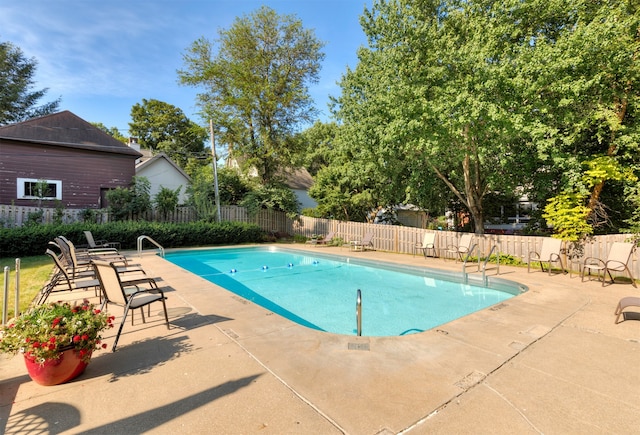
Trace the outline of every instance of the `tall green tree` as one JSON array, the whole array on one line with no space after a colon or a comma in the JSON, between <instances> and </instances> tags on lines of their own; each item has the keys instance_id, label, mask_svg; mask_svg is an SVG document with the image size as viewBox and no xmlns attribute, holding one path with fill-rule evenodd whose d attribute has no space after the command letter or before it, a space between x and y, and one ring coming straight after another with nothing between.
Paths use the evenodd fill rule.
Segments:
<instances>
[{"instance_id":1,"label":"tall green tree","mask_svg":"<svg viewBox=\"0 0 640 435\"><path fill-rule=\"evenodd\" d=\"M347 151L345 161L352 161L350 171L360 173L359 180L372 180L368 190L374 189L385 203L379 205L408 202L430 208L446 199L456 199L464 205L471 215L476 233L484 232L483 200L490 191L509 191L515 187L511 173L521 173L514 156L531 153L531 147L517 132L515 110L518 103L513 94L511 64L513 57L508 38L514 24L493 1L474 1L376 0L371 10L366 10L361 20L369 45L358 52L359 62L355 69L347 71L341 81L342 95L336 99L336 116L344 124L340 131L340 141ZM443 184L450 191L449 198L442 198Z\"/></svg>"},{"instance_id":2,"label":"tall green tree","mask_svg":"<svg viewBox=\"0 0 640 435\"><path fill-rule=\"evenodd\" d=\"M315 176L321 168L326 167L330 162L333 151L335 138L337 134L338 126L335 122L325 123L317 120L311 127L297 134L295 138L298 143L297 147L300 151L297 161L297 165L305 167L312 176Z\"/></svg>"},{"instance_id":3,"label":"tall green tree","mask_svg":"<svg viewBox=\"0 0 640 435\"><path fill-rule=\"evenodd\" d=\"M148 100L143 99L141 104L137 103L131 108L131 117L132 121L129 125L131 135L138 138L142 147L147 148L155 152L163 152L167 155L182 168L185 169L189 167L188 162L205 157L205 149L204 145L209 136L207 130L189 119L182 110L168 103L153 99Z\"/></svg>"},{"instance_id":4,"label":"tall green tree","mask_svg":"<svg viewBox=\"0 0 640 435\"><path fill-rule=\"evenodd\" d=\"M477 233L483 232L484 202L489 192L511 193L521 185L540 203L561 194L545 215L557 226L563 212L585 207L588 213L572 213L571 220L593 226L614 203L602 203L603 198L623 200L624 183L634 183L638 164L638 93L639 63L638 3L630 0L619 2L600 0L506 0L498 3L490 0L378 0L360 19L369 44L358 52L359 64L341 78L342 94L336 99L335 114L342 123L336 141L343 166L318 173L317 182L334 183L346 197L350 187L354 197L388 203L408 201L423 206L440 197L438 185L445 185L452 196L470 212ZM575 226L567 234L579 232Z\"/></svg>"},{"instance_id":5,"label":"tall green tree","mask_svg":"<svg viewBox=\"0 0 640 435\"><path fill-rule=\"evenodd\" d=\"M32 90L34 83L33 78L38 62L33 58L26 58L21 49L8 42L0 42L0 125L4 125L22 121L32 118L42 116L56 112L60 103L60 99L39 105L39 102L47 92L46 88L39 90Z\"/></svg>"},{"instance_id":6,"label":"tall green tree","mask_svg":"<svg viewBox=\"0 0 640 435\"><path fill-rule=\"evenodd\" d=\"M262 182L269 183L275 179L279 170L291 164L297 152L292 134L303 124L311 121L316 113L308 89L309 84L317 82L320 63L324 57L321 49L323 45L314 35L313 31L303 28L301 21L293 15L279 15L272 9L264 6L251 14L237 18L229 29L220 31L218 40L214 42L202 38L194 42L184 55L184 69L178 72L182 84L203 87L203 92L198 97L203 113L213 120L219 141L229 147L230 156L238 161L244 169L255 168Z\"/></svg>"},{"instance_id":7,"label":"tall green tree","mask_svg":"<svg viewBox=\"0 0 640 435\"><path fill-rule=\"evenodd\" d=\"M110 135L121 142L125 143L126 145L128 142L128 138L123 135L119 130L117 127L113 127L109 128L104 125L103 123L99 122L92 122L91 124L98 128L104 132Z\"/></svg>"},{"instance_id":8,"label":"tall green tree","mask_svg":"<svg viewBox=\"0 0 640 435\"><path fill-rule=\"evenodd\" d=\"M625 187L636 183L640 157L640 119L638 115L640 68L640 5L636 0L611 1L531 1L523 4L515 18L521 22L522 31L528 35L529 44L520 46L521 67L519 79L522 85L524 126L536 144L540 161L538 174L551 178L551 196L537 195L550 201L545 210L548 221L560 231L559 236L574 240L603 226L611 226L616 230L627 215L611 212L633 209L626 206Z\"/></svg>"}]
</instances>

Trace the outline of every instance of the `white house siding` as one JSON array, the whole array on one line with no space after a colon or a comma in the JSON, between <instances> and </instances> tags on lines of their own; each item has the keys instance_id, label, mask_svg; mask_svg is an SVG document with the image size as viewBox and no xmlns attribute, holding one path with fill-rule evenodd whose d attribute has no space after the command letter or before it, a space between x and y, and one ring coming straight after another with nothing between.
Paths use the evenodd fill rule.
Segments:
<instances>
[{"instance_id":1,"label":"white house siding","mask_svg":"<svg viewBox=\"0 0 640 435\"><path fill-rule=\"evenodd\" d=\"M186 191L189 181L177 168L164 158L157 158L143 163L136 167L136 176L147 178L151 185L150 193L152 198L164 187L175 191L178 187L182 186L179 196L179 203L184 204L187 198Z\"/></svg>"}]
</instances>

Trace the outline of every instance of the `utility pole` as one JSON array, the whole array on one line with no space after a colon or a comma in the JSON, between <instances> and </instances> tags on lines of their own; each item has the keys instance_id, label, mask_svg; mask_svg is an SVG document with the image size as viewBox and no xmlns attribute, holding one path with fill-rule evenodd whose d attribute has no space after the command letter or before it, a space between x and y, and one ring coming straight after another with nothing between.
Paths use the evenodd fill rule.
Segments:
<instances>
[{"instance_id":1,"label":"utility pole","mask_svg":"<svg viewBox=\"0 0 640 435\"><path fill-rule=\"evenodd\" d=\"M215 148L215 142L212 119L209 120L211 146L213 162L214 184L215 203L217 212L217 222L221 222L220 200L219 191L218 181L217 166L217 158Z\"/></svg>"}]
</instances>

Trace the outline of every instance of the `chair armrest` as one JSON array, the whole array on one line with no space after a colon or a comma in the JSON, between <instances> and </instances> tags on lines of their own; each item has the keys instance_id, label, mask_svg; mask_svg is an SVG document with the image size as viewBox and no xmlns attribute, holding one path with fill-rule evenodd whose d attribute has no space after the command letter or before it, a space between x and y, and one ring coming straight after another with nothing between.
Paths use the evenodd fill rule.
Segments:
<instances>
[{"instance_id":1,"label":"chair armrest","mask_svg":"<svg viewBox=\"0 0 640 435\"><path fill-rule=\"evenodd\" d=\"M91 254L100 254L102 253L107 254L111 253L120 255L119 254L119 252L116 248L112 247L98 247L100 248L95 248L87 249L87 251Z\"/></svg>"},{"instance_id":2,"label":"chair armrest","mask_svg":"<svg viewBox=\"0 0 640 435\"><path fill-rule=\"evenodd\" d=\"M605 268L612 269L616 270L616 268L620 268L623 270L626 266L627 268L627 264L617 260L609 260L604 263ZM611 267L610 265L611 262Z\"/></svg>"},{"instance_id":3,"label":"chair armrest","mask_svg":"<svg viewBox=\"0 0 640 435\"><path fill-rule=\"evenodd\" d=\"M588 265L600 265L604 266L605 264L606 263L602 260L596 257L588 257L584 259L583 264L583 265L587 266Z\"/></svg>"},{"instance_id":4,"label":"chair armrest","mask_svg":"<svg viewBox=\"0 0 640 435\"><path fill-rule=\"evenodd\" d=\"M142 278L137 278L130 280L121 280L123 286L135 286L140 292L143 291L156 290L159 288L154 278L146 277L140 277ZM143 285L148 285L152 287L149 289L141 289L138 287Z\"/></svg>"}]
</instances>

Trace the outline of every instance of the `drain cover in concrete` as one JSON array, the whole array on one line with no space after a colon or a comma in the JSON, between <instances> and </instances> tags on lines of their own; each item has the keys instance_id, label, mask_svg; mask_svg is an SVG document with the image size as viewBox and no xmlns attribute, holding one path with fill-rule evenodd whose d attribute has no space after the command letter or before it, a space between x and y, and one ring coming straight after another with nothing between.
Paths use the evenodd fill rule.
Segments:
<instances>
[{"instance_id":1,"label":"drain cover in concrete","mask_svg":"<svg viewBox=\"0 0 640 435\"><path fill-rule=\"evenodd\" d=\"M348 343L348 350L362 350L369 351L370 349L370 344L368 343Z\"/></svg>"}]
</instances>

